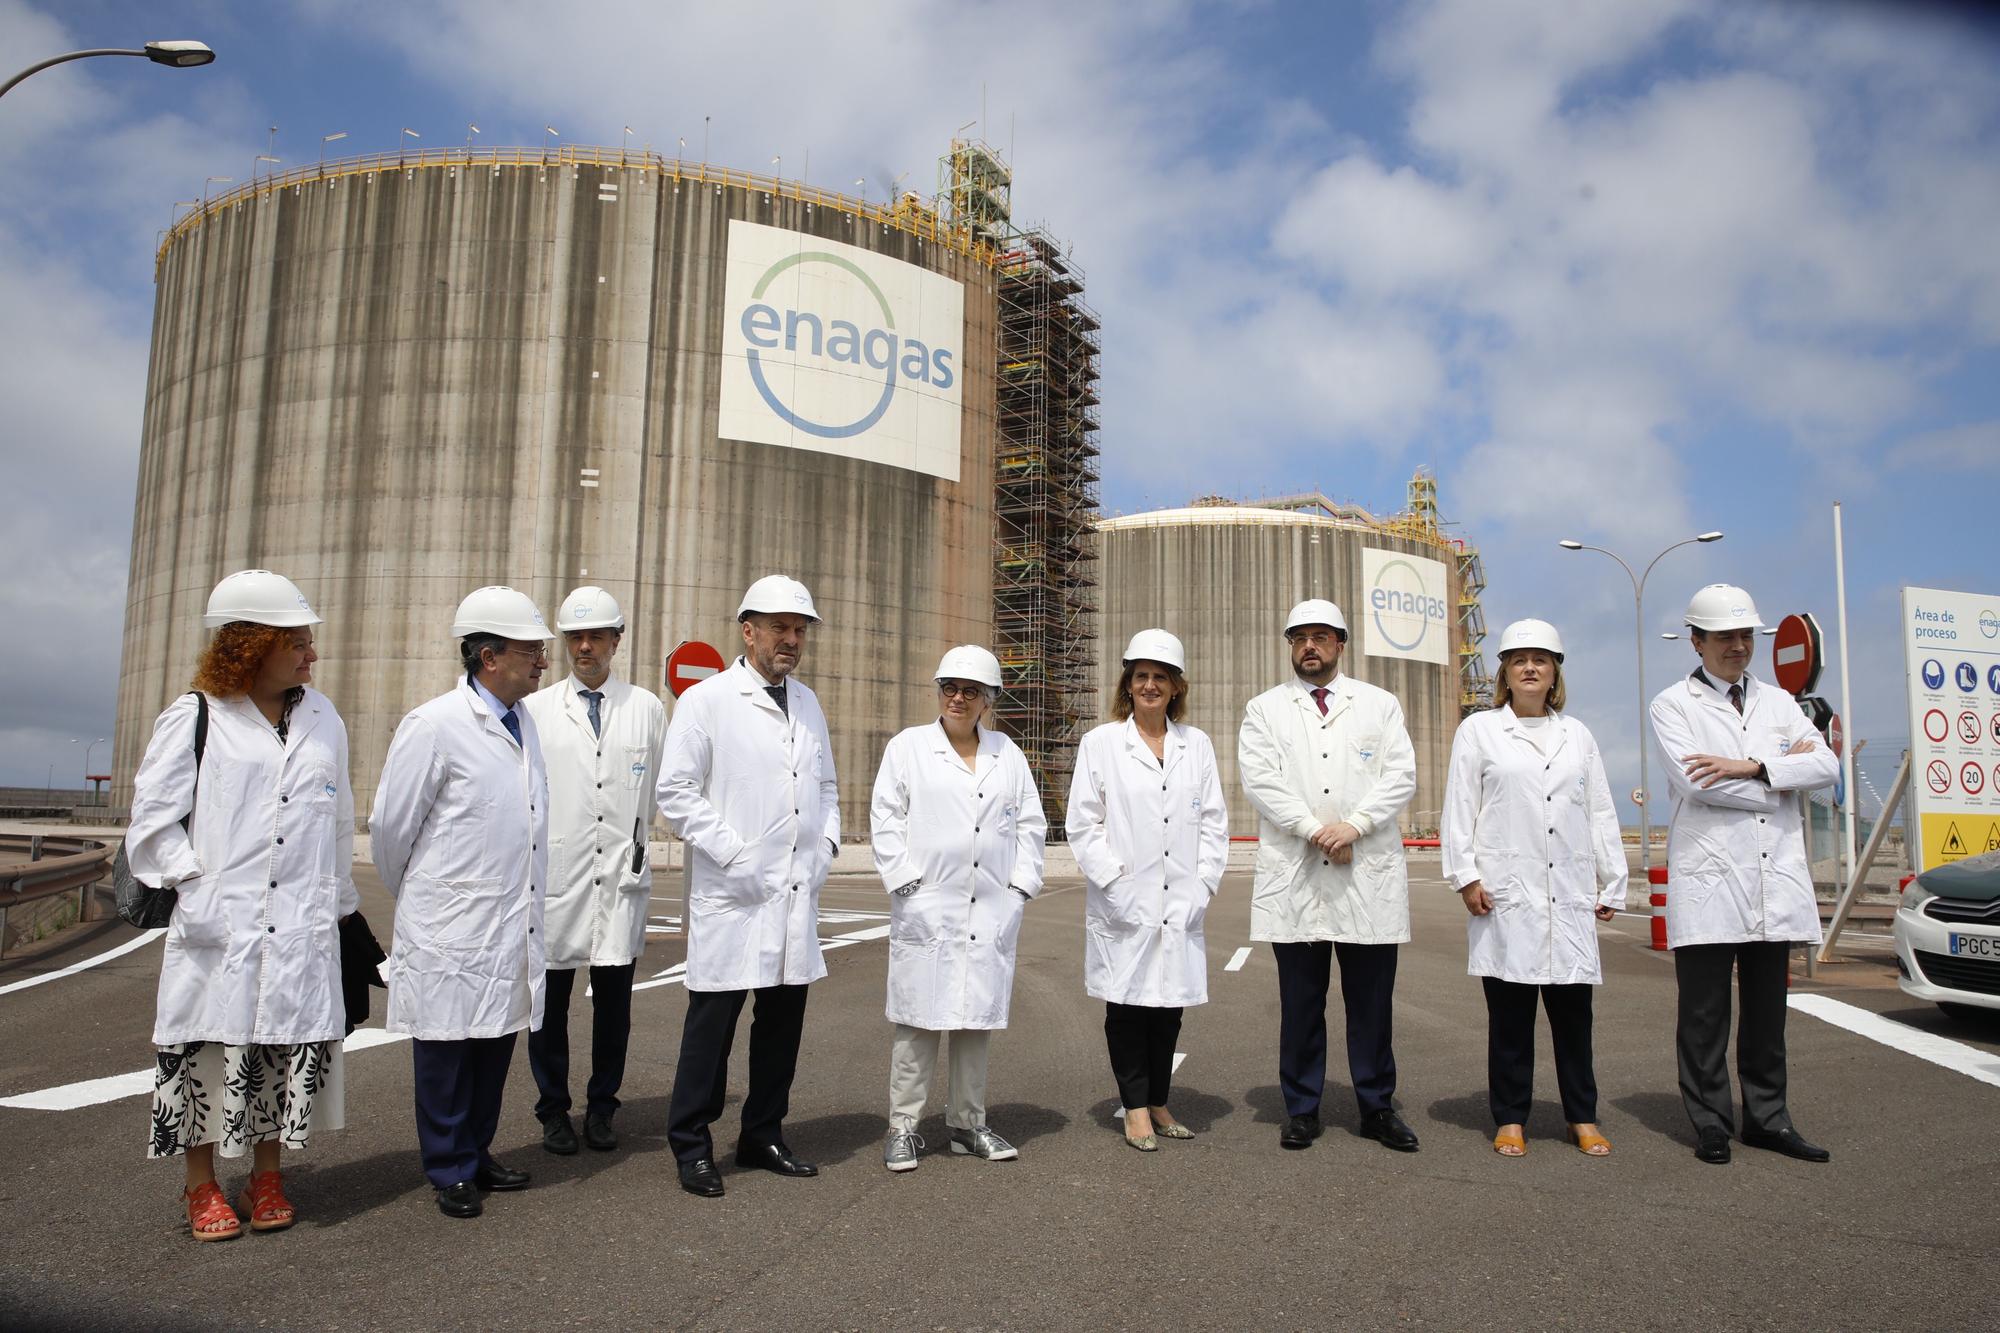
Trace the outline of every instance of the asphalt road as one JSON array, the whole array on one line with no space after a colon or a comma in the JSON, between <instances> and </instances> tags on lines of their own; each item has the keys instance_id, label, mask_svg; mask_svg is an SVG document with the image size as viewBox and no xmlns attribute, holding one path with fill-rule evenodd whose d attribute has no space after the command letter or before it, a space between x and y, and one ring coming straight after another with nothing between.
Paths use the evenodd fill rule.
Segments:
<instances>
[{"instance_id":1,"label":"asphalt road","mask_svg":"<svg viewBox=\"0 0 2000 1333\"><path fill-rule=\"evenodd\" d=\"M921 1131L934 1147L918 1171L893 1177L880 1166L889 1048L880 939L839 947L812 994L787 1139L823 1175L803 1182L725 1167L728 1196L702 1201L678 1189L663 1128L685 994L671 983L639 993L618 1152L557 1158L541 1152L524 1047L517 1052L497 1153L535 1178L467 1223L440 1217L416 1161L406 1044L350 1053L346 1128L287 1158L287 1188L302 1217L291 1231L202 1246L190 1241L177 1201L179 1164L146 1161L144 1094L66 1110L0 1109L0 1327L669 1328L1548 1327L1994 1328L2000 1319L2000 1088L1798 1012L1790 1020L1792 1104L1800 1128L1836 1153L1826 1167L1741 1148L1728 1168L1698 1164L1674 1083L1671 963L1646 948L1646 921L1628 916L1605 928L1596 1049L1610 1159L1589 1160L1565 1144L1544 1031L1528 1157L1506 1161L1489 1150L1481 992L1466 974L1462 911L1429 862L1412 861L1416 940L1402 954L1397 1011L1400 1102L1423 1150L1399 1155L1355 1135L1351 1093L1337 1072L1328 1090L1329 1134L1307 1152L1278 1149L1276 978L1267 947L1225 972L1247 933L1249 876L1232 872L1208 919L1212 1002L1187 1014L1173 1108L1200 1136L1142 1156L1120 1142L1097 1005L1082 994L1082 885L1056 880L1026 914L1011 1029L993 1042L990 1122L1022 1149L1020 1161L994 1165L948 1155L937 1093ZM72 932L60 949L0 966L0 1099L139 1070L147 1064L158 943L40 986L4 987L101 954L134 937L116 924ZM1965 1026L1900 995L1878 961L1827 968L1810 990L1972 1046L2000 1070L2000 1025ZM837 876L824 894L825 938L867 930L887 908L872 877ZM657 936L641 964L642 980L682 960L680 937ZM364 906L385 938L390 905L364 871ZM739 1105L734 1095L716 1136L726 1155ZM571 1035L587 1049L586 1001L578 995ZM677 874L653 910L677 914ZM743 1087L742 1033L731 1086ZM233 1196L248 1159L226 1173Z\"/></svg>"}]
</instances>

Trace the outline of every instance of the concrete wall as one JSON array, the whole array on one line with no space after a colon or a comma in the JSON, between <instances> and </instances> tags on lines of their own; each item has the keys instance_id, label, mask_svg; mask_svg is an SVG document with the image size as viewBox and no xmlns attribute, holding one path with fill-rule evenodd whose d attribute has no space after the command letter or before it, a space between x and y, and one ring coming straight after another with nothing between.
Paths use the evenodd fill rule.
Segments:
<instances>
[{"instance_id":1,"label":"concrete wall","mask_svg":"<svg viewBox=\"0 0 2000 1333\"><path fill-rule=\"evenodd\" d=\"M993 277L983 263L897 228L746 185L695 182L653 166L478 162L339 174L244 196L172 239L161 268L141 452L114 764L114 805L124 806L155 715L187 684L204 638L199 619L212 583L234 569L265 566L293 577L320 613L318 680L349 726L358 809L366 813L390 734L407 709L449 687L457 674L450 614L471 588L501 582L527 590L548 615L571 586L601 583L622 601L630 626L616 665L629 678L660 692L665 653L692 637L736 653L735 605L753 577L780 570L807 581L824 618L799 677L819 691L831 721L848 830L865 831L867 790L886 737L934 706L928 676L945 646L990 640L994 369ZM794 228L918 263L966 283L962 482L816 453L717 439L717 387L728 219Z\"/></svg>"},{"instance_id":2,"label":"concrete wall","mask_svg":"<svg viewBox=\"0 0 2000 1333\"><path fill-rule=\"evenodd\" d=\"M1275 511L1194 510L1108 519L1099 525L1101 591L1100 644L1101 719L1107 719L1125 642L1139 629L1156 626L1180 636L1189 657L1190 708L1185 720L1209 734L1217 751L1233 837L1256 834L1256 816L1238 782L1234 750L1247 700L1293 675L1282 630L1289 607L1307 597L1326 597L1342 607L1352 632L1341 663L1342 672L1393 692L1402 704L1417 757L1418 788L1404 815L1404 827L1436 827L1452 738L1460 719L1456 642L1449 666L1365 655L1370 628L1360 612L1363 547L1400 551L1443 561L1450 572L1450 601L1458 599L1456 568L1447 550L1312 515Z\"/></svg>"}]
</instances>

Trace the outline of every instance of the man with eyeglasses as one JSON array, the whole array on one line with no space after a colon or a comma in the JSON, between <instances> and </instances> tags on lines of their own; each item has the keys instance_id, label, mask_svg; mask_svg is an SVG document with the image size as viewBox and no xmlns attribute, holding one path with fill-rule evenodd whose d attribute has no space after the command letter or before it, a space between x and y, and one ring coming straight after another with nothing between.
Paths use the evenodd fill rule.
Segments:
<instances>
[{"instance_id":1,"label":"man with eyeglasses","mask_svg":"<svg viewBox=\"0 0 2000 1333\"><path fill-rule=\"evenodd\" d=\"M396 905L386 1028L412 1037L416 1120L423 1167L446 1217L479 1216L484 1192L525 1189L530 1173L506 1167L490 1154L517 1034L541 1025L544 990L543 918L548 866L547 777L535 724L521 702L535 689L546 664L547 624L529 597L513 589L496 586L476 590L461 602L453 626L464 674L454 689L414 709L400 722L385 760L370 821L373 860Z\"/></svg>"},{"instance_id":2,"label":"man with eyeglasses","mask_svg":"<svg viewBox=\"0 0 2000 1333\"><path fill-rule=\"evenodd\" d=\"M1349 630L1338 606L1313 598L1294 606L1284 626L1294 678L1250 700L1239 734L1238 765L1245 793L1261 815L1251 917L1251 940L1272 943L1281 999L1280 1080L1287 1116L1279 1137L1284 1149L1307 1149L1324 1131L1320 1118L1327 1050L1326 1004L1333 961L1339 959L1350 1076L1359 1105L1361 1134L1397 1151L1416 1152L1419 1140L1394 1108L1396 1072L1392 1043L1392 1004L1399 945L1410 940L1407 875L1398 817L1416 789L1415 758L1401 707L1392 694L1339 673Z\"/></svg>"},{"instance_id":3,"label":"man with eyeglasses","mask_svg":"<svg viewBox=\"0 0 2000 1333\"><path fill-rule=\"evenodd\" d=\"M781 1134L798 1055L809 983L826 974L816 926L819 893L838 848L840 831L836 773L824 715L814 692L793 678L818 618L808 589L788 576L772 575L753 582L738 608L743 653L730 668L693 685L679 697L668 728L655 797L662 815L686 845L687 1012L669 1111L669 1136L683 1189L702 1198L723 1195L709 1127L724 1110L728 1059L738 1018L749 996L756 995L736 1164L794 1178L815 1177L818 1169L794 1156Z\"/></svg>"}]
</instances>

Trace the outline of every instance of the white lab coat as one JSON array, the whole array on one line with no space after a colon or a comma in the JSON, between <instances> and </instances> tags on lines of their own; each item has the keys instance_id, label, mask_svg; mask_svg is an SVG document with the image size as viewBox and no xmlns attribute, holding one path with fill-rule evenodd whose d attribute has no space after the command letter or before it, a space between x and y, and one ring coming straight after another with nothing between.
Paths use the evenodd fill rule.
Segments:
<instances>
[{"instance_id":1,"label":"white lab coat","mask_svg":"<svg viewBox=\"0 0 2000 1333\"><path fill-rule=\"evenodd\" d=\"M1796 791L1829 785L1836 780L1839 762L1790 695L1745 674L1745 707L1740 717L1724 694L1691 676L1671 684L1654 698L1649 712L1674 804L1668 839L1667 923L1669 949L1696 944L1765 941L1820 941L1822 929L1807 857ZM1732 779L1699 789L1685 777L1685 759L1695 753L1763 762L1770 781ZM1798 739L1811 739L1813 749L1789 756L1782 752Z\"/></svg>"},{"instance_id":2,"label":"white lab coat","mask_svg":"<svg viewBox=\"0 0 2000 1333\"><path fill-rule=\"evenodd\" d=\"M643 953L653 872L644 854L653 811L653 791L666 729L665 708L656 696L613 675L604 682L599 706L602 736L592 731L587 704L580 696L581 683L572 677L529 697L524 704L534 718L549 779L549 883L545 906L546 964L551 969L629 965Z\"/></svg>"},{"instance_id":3,"label":"white lab coat","mask_svg":"<svg viewBox=\"0 0 2000 1333\"><path fill-rule=\"evenodd\" d=\"M873 858L886 891L922 882L909 896L892 896L886 1016L893 1022L928 1030L994 1029L1007 1027L1017 941L1025 900L1041 889L1046 820L1033 775L1017 744L1000 732L980 728L973 770L962 764L940 722L902 730L888 742L874 785L870 807Z\"/></svg>"},{"instance_id":4,"label":"white lab coat","mask_svg":"<svg viewBox=\"0 0 2000 1333\"><path fill-rule=\"evenodd\" d=\"M1389 692L1341 674L1331 680L1323 718L1304 683L1295 678L1250 700L1239 734L1238 767L1244 791L1260 815L1249 937L1254 941L1297 942L1403 943L1411 939L1406 864L1398 818L1416 788L1415 757L1399 702ZM1323 826L1346 821L1360 832L1350 863L1336 864L1307 840Z\"/></svg>"},{"instance_id":5,"label":"white lab coat","mask_svg":"<svg viewBox=\"0 0 2000 1333\"><path fill-rule=\"evenodd\" d=\"M373 860L397 907L388 974L387 1029L429 1041L489 1038L541 1026L544 992L543 900L548 886L548 783L532 714L515 708L523 740L518 744L468 680L462 678L455 688L408 713L395 731L380 777L370 826Z\"/></svg>"},{"instance_id":6,"label":"white lab coat","mask_svg":"<svg viewBox=\"0 0 2000 1333\"><path fill-rule=\"evenodd\" d=\"M1086 734L1078 748L1068 805L1067 834L1078 868L1087 882L1085 976L1089 996L1126 1005L1175 1008L1207 1002L1204 917L1226 867L1228 847L1227 810L1210 739L1196 728L1169 721L1161 758L1156 759L1133 720L1102 724Z\"/></svg>"},{"instance_id":7,"label":"white lab coat","mask_svg":"<svg viewBox=\"0 0 2000 1333\"><path fill-rule=\"evenodd\" d=\"M1493 901L1492 912L1468 918L1469 973L1528 985L1601 983L1595 907L1625 905L1628 875L1620 825L1595 740L1584 723L1560 713L1551 713L1540 727L1531 729L1507 705L1466 717L1456 732L1445 789L1441 831L1443 873L1455 891L1480 881Z\"/></svg>"},{"instance_id":8,"label":"white lab coat","mask_svg":"<svg viewBox=\"0 0 2000 1333\"><path fill-rule=\"evenodd\" d=\"M178 889L178 902L167 930L156 1006L155 1045L214 1040L230 1044L288 1045L342 1039L345 1030L337 920L359 908L351 871L354 824L345 726L327 697L308 687L292 713L284 741L247 696L212 698L198 790L192 745L198 705L190 694L179 697L160 715L136 778L125 849L134 876L143 882ZM198 802L188 832L178 822Z\"/></svg>"},{"instance_id":9,"label":"white lab coat","mask_svg":"<svg viewBox=\"0 0 2000 1333\"><path fill-rule=\"evenodd\" d=\"M789 715L766 693L762 679L739 657L732 667L693 685L677 700L668 730L656 795L660 812L687 845L685 918L688 932L686 988L693 991L727 991L812 982L826 973L817 932L817 902L840 835L836 772L825 719L814 692L794 679L786 680Z\"/></svg>"}]
</instances>

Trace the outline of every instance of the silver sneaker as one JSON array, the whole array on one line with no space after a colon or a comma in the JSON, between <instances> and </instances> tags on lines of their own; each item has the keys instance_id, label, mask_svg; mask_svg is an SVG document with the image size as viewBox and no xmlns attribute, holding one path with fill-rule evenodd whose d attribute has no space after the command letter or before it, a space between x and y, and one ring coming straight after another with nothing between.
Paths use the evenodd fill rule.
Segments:
<instances>
[{"instance_id":1,"label":"silver sneaker","mask_svg":"<svg viewBox=\"0 0 2000 1333\"><path fill-rule=\"evenodd\" d=\"M953 1154L976 1156L988 1161L1004 1161L1018 1159L1018 1150L985 1125L970 1129L951 1128L950 1133L950 1149Z\"/></svg>"},{"instance_id":2,"label":"silver sneaker","mask_svg":"<svg viewBox=\"0 0 2000 1333\"><path fill-rule=\"evenodd\" d=\"M922 1137L913 1131L899 1131L892 1128L885 1137L883 1154L885 1167L892 1172L902 1172L916 1169L919 1165L918 1153L925 1145Z\"/></svg>"}]
</instances>

